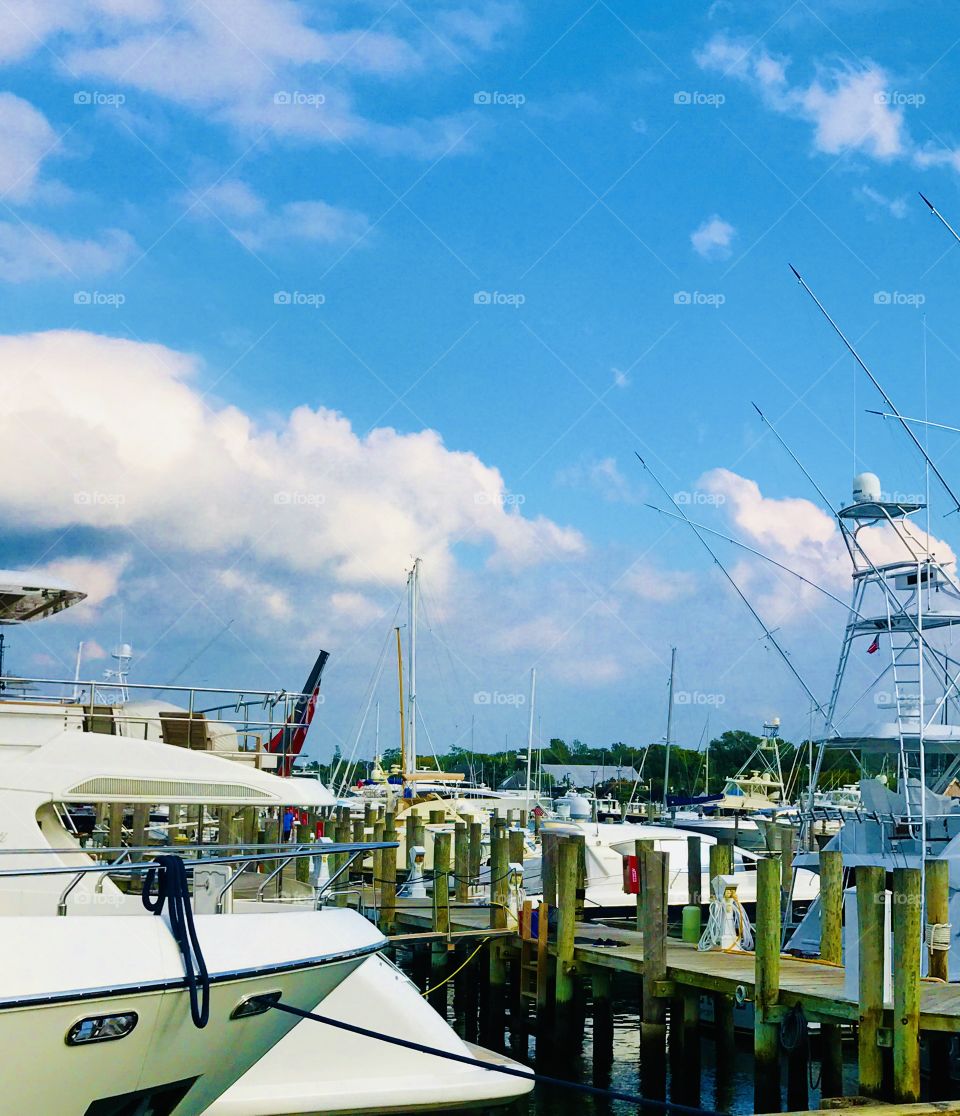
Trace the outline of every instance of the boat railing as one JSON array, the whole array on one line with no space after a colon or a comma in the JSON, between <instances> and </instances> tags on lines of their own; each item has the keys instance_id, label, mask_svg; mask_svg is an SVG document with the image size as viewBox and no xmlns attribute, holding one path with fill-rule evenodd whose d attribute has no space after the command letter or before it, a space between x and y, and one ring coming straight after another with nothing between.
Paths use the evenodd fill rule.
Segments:
<instances>
[{"instance_id":1,"label":"boat railing","mask_svg":"<svg viewBox=\"0 0 960 1116\"><path fill-rule=\"evenodd\" d=\"M90 719L93 729L121 735L146 737L151 726L162 731L164 722L187 722L188 746L192 746L194 729L189 722L194 721L199 725L206 721L211 728L230 726L244 742L243 750L258 751L264 735L272 736L286 728L293 730L299 726L295 718L298 704L311 698L312 694L282 690L258 690L120 681L2 676L0 680L0 711L5 703L74 708ZM164 701L181 708L158 710L155 715L139 709L124 710L131 701L150 698Z\"/></svg>"},{"instance_id":2,"label":"boat railing","mask_svg":"<svg viewBox=\"0 0 960 1116\"><path fill-rule=\"evenodd\" d=\"M357 859L376 851L399 847L395 842L338 843L320 842L258 844L255 851L248 845L182 846L164 847L164 853L178 855L187 862L188 871L215 866L229 866L232 870L226 882L216 896L215 913L223 913L226 898L245 870L267 861L271 866L257 890L257 902L263 902L265 887L280 875L287 865L300 859L343 855L344 860L328 878L314 886L314 901L318 904L331 890L335 882L346 873ZM86 876L98 876L97 889L108 875L142 875L163 866L153 859L133 859L141 855L154 856L157 851L156 845L97 850L99 855L117 853L116 859L82 865L61 864L40 866L4 868L0 858L0 879L65 875L72 876L59 896L56 913L62 917L68 914L68 897ZM0 849L0 857L7 855L25 856L57 854L63 855L70 850L49 848L45 849ZM227 855L206 855L193 858L183 855L194 851Z\"/></svg>"}]
</instances>

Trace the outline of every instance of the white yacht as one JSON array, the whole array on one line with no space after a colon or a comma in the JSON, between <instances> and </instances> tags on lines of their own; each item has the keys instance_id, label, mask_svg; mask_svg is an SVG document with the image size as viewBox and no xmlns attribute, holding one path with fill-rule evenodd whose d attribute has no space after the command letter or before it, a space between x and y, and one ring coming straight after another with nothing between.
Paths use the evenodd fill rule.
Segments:
<instances>
[{"instance_id":1,"label":"white yacht","mask_svg":"<svg viewBox=\"0 0 960 1116\"><path fill-rule=\"evenodd\" d=\"M279 877L280 889L268 888L273 874L243 871L237 856L263 859L282 850L182 846L181 855L202 854L192 865L196 936L210 976L209 1023L194 1028L181 951L166 918L147 917L138 887L137 857L153 858L153 849L101 850L96 842L124 831L127 811L132 811L132 846L143 846L154 828L175 848L194 813L198 845L213 824L242 810L258 823L290 806L319 810L334 805L333 796L316 780L286 779L259 769L271 761L282 771L299 732L304 735L317 691L296 695L231 692L218 708L210 691L189 690L185 707L150 699L131 700L125 678L119 694L96 684L68 686L65 697L36 692L41 680L4 680L0 703L0 934L7 947L0 977L0 1019L6 1024L5 1049L35 1065L40 1051L50 1072L32 1075L0 1101L0 1112L131 1112L139 1104L178 1115L209 1110L235 1113L350 1112L391 1108L400 1097L405 1111L506 1101L531 1090L531 1082L422 1055L395 1059L396 1048L259 1006L263 995L392 1035L418 1034L438 1047L496 1064L503 1060L462 1042L401 974L376 954L387 942L365 918L341 907L318 908L320 888ZM0 575L0 619L7 623L47 617L84 596L63 586L29 587L26 575ZM78 834L73 819L81 808L106 821L94 834ZM327 1000L340 982L355 977L338 1001Z\"/></svg>"}]
</instances>

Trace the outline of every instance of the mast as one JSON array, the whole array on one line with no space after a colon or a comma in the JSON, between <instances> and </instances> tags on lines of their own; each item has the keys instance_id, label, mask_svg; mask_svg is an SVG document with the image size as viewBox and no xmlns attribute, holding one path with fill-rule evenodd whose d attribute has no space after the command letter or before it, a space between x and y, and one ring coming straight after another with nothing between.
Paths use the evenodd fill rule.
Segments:
<instances>
[{"instance_id":1,"label":"mast","mask_svg":"<svg viewBox=\"0 0 960 1116\"><path fill-rule=\"evenodd\" d=\"M405 721L404 712L404 697L402 656L400 628L395 627L396 639L398 674L399 706L400 743L401 762L400 766L402 775L406 773Z\"/></svg>"},{"instance_id":2,"label":"mast","mask_svg":"<svg viewBox=\"0 0 960 1116\"><path fill-rule=\"evenodd\" d=\"M408 628L409 636L408 701L407 705L408 729L407 765L403 773L409 776L416 772L418 763L416 740L417 718L416 691L416 656L417 622L419 598L419 575L421 559L416 557L408 578Z\"/></svg>"},{"instance_id":3,"label":"mast","mask_svg":"<svg viewBox=\"0 0 960 1116\"><path fill-rule=\"evenodd\" d=\"M531 780L533 735L534 727L534 717L536 686L536 668L531 668L530 698L530 705L528 727L527 750L525 807L528 814L530 810L530 802Z\"/></svg>"},{"instance_id":4,"label":"mast","mask_svg":"<svg viewBox=\"0 0 960 1116\"><path fill-rule=\"evenodd\" d=\"M672 740L672 727L675 671L676 647L672 647L671 652L671 663L668 693L668 703L666 737L666 743L663 796L663 810L667 811L669 776L670 752Z\"/></svg>"}]
</instances>

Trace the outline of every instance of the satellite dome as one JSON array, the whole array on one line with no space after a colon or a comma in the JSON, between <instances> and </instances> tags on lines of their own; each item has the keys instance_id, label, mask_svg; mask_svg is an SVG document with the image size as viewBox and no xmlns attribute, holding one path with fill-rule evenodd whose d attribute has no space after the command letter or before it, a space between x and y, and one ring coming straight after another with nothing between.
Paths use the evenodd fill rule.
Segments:
<instances>
[{"instance_id":1,"label":"satellite dome","mask_svg":"<svg viewBox=\"0 0 960 1116\"><path fill-rule=\"evenodd\" d=\"M853 483L853 499L855 503L873 503L880 502L882 498L879 478L873 473L865 472L855 476Z\"/></svg>"}]
</instances>

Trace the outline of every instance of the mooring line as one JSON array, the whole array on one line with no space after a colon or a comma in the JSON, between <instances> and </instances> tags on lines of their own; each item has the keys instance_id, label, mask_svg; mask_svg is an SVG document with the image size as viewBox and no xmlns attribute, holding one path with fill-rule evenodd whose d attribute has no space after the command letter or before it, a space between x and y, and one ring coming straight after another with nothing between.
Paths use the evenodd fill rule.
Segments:
<instances>
[{"instance_id":1,"label":"mooring line","mask_svg":"<svg viewBox=\"0 0 960 1116\"><path fill-rule=\"evenodd\" d=\"M292 1006L281 1001L273 1002L264 999L259 1001L266 1006L301 1018L316 1021L361 1036L451 1061L517 1078L537 1084L543 1084L613 1100L620 1100L650 1108L696 1116L727 1116L716 1111L676 1103L612 1089L605 1089L527 1070L521 1070L438 1049L417 1042L388 1035Z\"/></svg>"}]
</instances>

